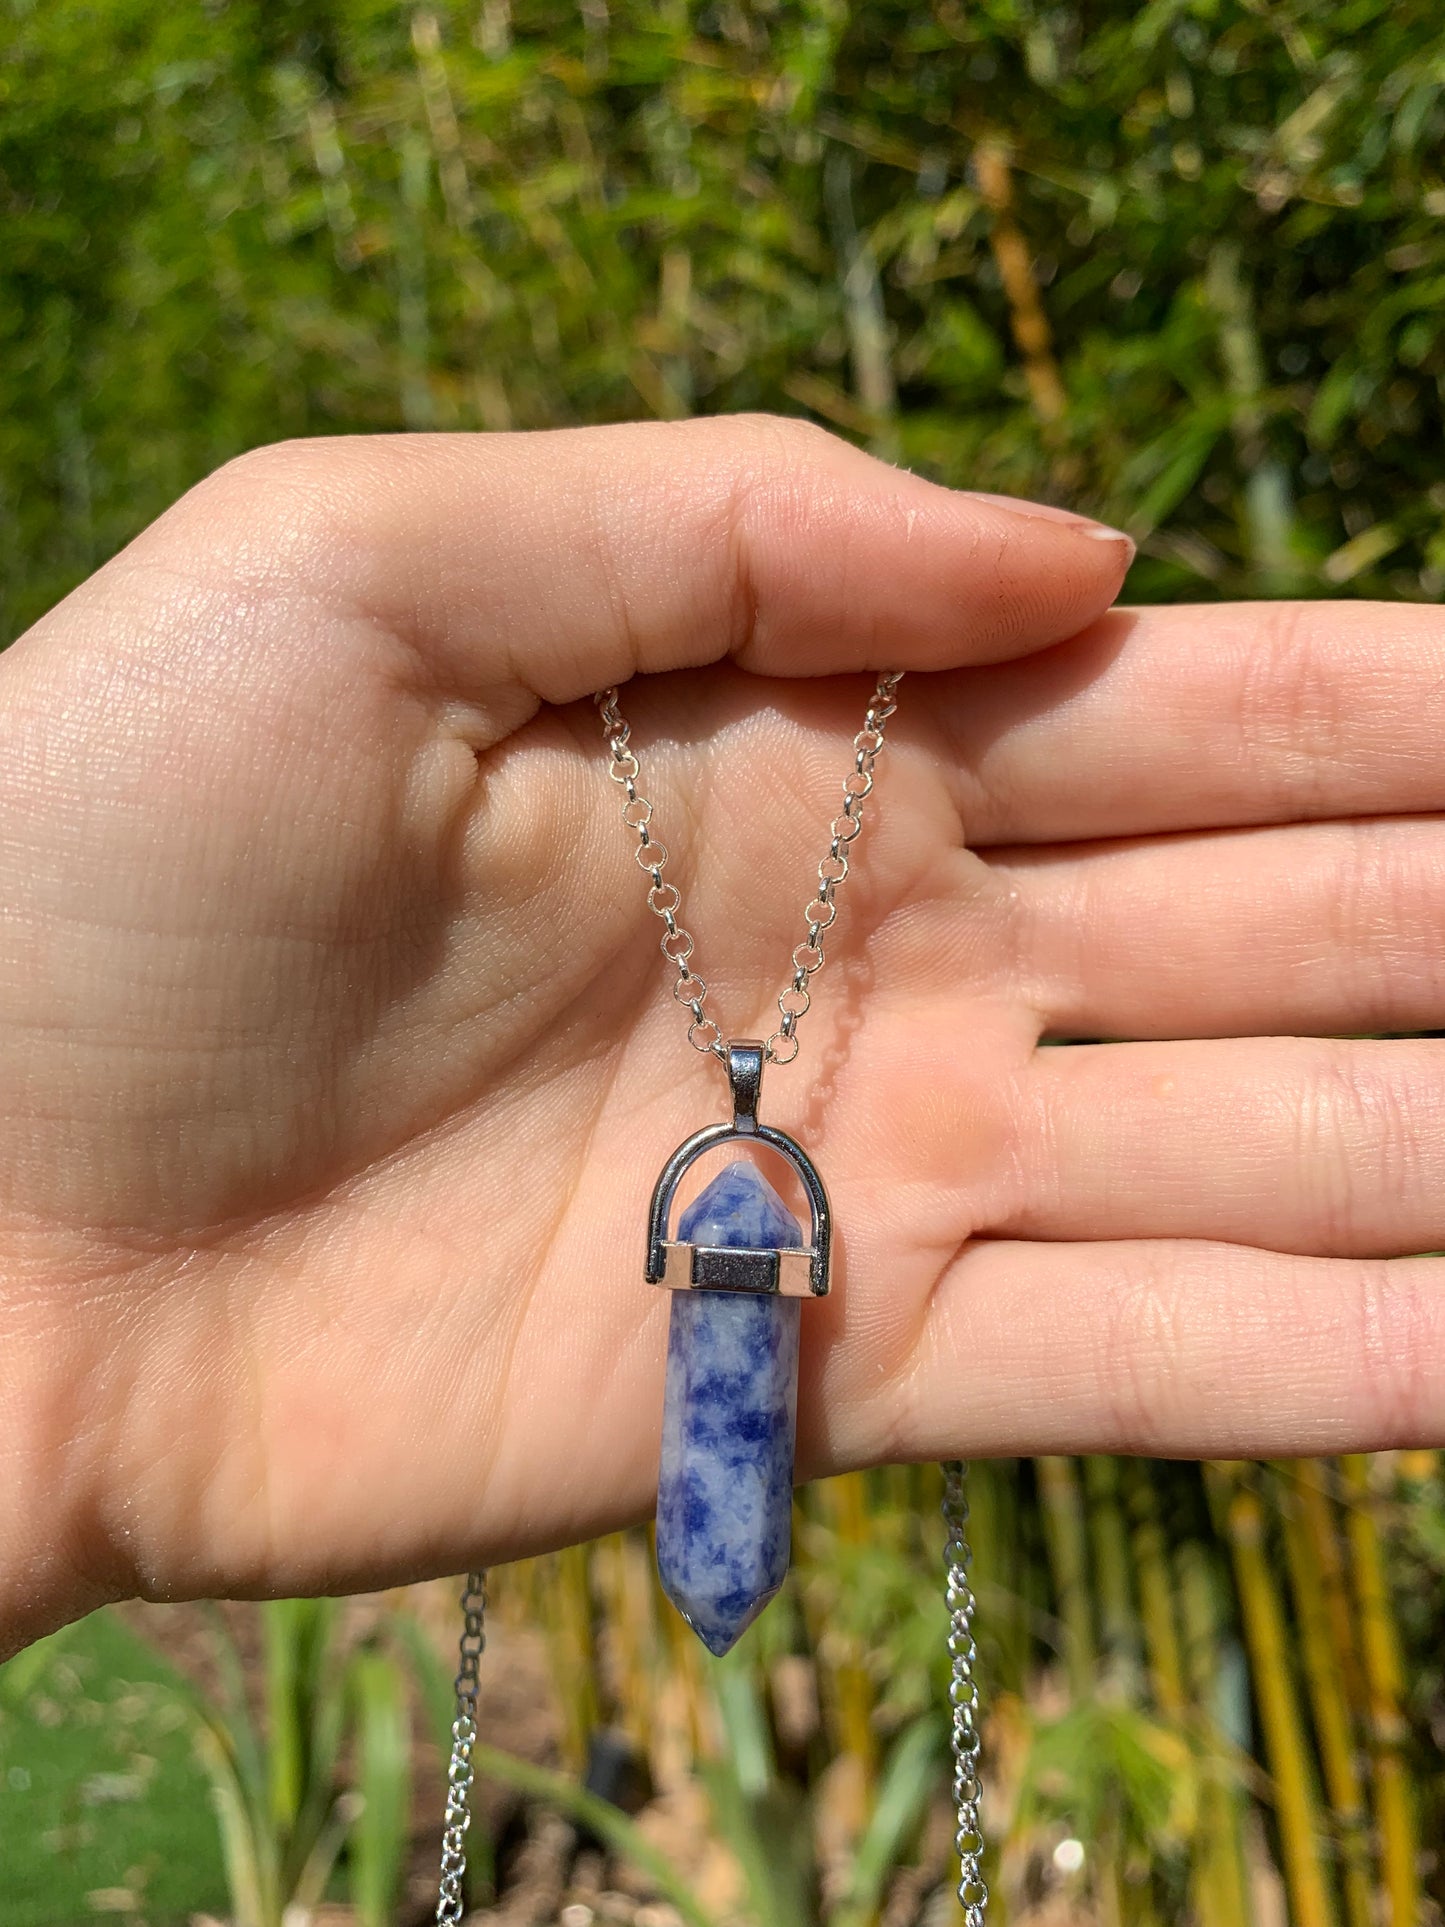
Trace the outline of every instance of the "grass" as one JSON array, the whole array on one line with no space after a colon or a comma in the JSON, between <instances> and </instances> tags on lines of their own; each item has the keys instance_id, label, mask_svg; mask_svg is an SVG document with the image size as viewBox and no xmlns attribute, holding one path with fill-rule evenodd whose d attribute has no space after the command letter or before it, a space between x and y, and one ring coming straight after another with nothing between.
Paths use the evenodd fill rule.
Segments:
<instances>
[{"instance_id":1,"label":"grass","mask_svg":"<svg viewBox=\"0 0 1445 1927\"><path fill-rule=\"evenodd\" d=\"M137 1914L152 1923L225 1910L226 1890L208 1784L193 1750L190 1724L176 1676L159 1655L108 1612L100 1612L27 1650L0 1670L0 1918L7 1927L53 1927Z\"/></svg>"}]
</instances>

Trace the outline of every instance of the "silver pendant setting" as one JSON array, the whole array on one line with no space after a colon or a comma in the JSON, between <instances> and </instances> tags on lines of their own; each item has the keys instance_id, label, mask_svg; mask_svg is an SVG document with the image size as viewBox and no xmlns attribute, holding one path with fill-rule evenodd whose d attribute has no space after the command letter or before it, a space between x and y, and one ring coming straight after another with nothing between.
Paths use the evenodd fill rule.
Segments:
<instances>
[{"instance_id":1,"label":"silver pendant setting","mask_svg":"<svg viewBox=\"0 0 1445 1927\"><path fill-rule=\"evenodd\" d=\"M713 1290L818 1298L829 1293L832 1231L831 1210L825 1186L811 1159L791 1135L759 1122L758 1115L766 1048L759 1040L738 1040L727 1046L727 1067L733 1102L733 1121L707 1126L690 1136L671 1155L657 1180L651 1203L646 1271L647 1281L672 1290ZM811 1209L811 1244L800 1249L704 1246L668 1237L671 1210L677 1187L693 1163L709 1151L733 1142L765 1145L786 1159L801 1181Z\"/></svg>"}]
</instances>

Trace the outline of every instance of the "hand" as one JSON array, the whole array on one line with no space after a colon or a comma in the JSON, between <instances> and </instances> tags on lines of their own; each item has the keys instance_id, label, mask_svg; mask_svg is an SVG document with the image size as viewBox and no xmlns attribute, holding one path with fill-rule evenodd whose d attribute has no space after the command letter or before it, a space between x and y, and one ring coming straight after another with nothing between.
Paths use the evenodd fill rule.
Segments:
<instances>
[{"instance_id":1,"label":"hand","mask_svg":"<svg viewBox=\"0 0 1445 1927\"><path fill-rule=\"evenodd\" d=\"M281 447L241 460L200 487L0 659L0 1306L6 1353L0 1446L0 1624L13 1644L108 1596L340 1590L517 1555L644 1516L653 1496L667 1299L641 1282L645 1206L655 1172L679 1138L726 1109L718 1065L688 1050L588 692L646 671L623 698L724 1034L766 1031L876 667L910 669L796 1067L768 1074L765 1114L804 1136L830 1183L842 1240L835 1297L807 1313L799 1473L926 1455L1087 1449L1247 1455L1359 1448L1442 1437L1442 1261L1402 1255L1445 1243L1441 1043L1328 1038L1445 1025L1445 841L1433 695L1445 653L1438 611L1345 604L1105 612L1127 568L1128 543L1075 517L946 492L796 424L742 419L521 436L362 439ZM1040 1049L1042 1039L1139 1039Z\"/></svg>"}]
</instances>

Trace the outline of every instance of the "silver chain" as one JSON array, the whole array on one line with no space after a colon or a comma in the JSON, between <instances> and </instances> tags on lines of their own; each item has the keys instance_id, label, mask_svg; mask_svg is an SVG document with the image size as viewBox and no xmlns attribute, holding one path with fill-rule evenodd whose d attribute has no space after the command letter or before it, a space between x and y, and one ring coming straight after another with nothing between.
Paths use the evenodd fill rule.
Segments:
<instances>
[{"instance_id":1,"label":"silver chain","mask_svg":"<svg viewBox=\"0 0 1445 1927\"><path fill-rule=\"evenodd\" d=\"M457 1927L465 1913L466 1836L471 1822L472 1752L478 1736L477 1720L480 1659L485 1647L486 1573L478 1570L467 1573L461 1597L463 1629L459 1645L459 1663L454 1685L454 1712L441 1857L439 1896L435 1917L441 1927Z\"/></svg>"},{"instance_id":2,"label":"silver chain","mask_svg":"<svg viewBox=\"0 0 1445 1927\"><path fill-rule=\"evenodd\" d=\"M983 1927L988 1897L982 1866L984 1847L980 1813L982 1790L980 1775L981 1736L979 1729L980 1696L977 1681L977 1649L972 1627L977 1604L970 1577L972 1555L968 1537L969 1509L966 1490L967 1463L958 1460L945 1462L942 1511L948 1533L944 1549L945 1597L949 1618L951 1744L954 1766L952 1792L958 1823L954 1844L961 1864L957 1893L967 1927Z\"/></svg>"},{"instance_id":3,"label":"silver chain","mask_svg":"<svg viewBox=\"0 0 1445 1927\"><path fill-rule=\"evenodd\" d=\"M836 892L850 872L849 847L862 829L862 807L874 787L874 765L884 745L886 724L896 709L895 694L903 672L880 674L863 726L853 740L854 766L844 778L842 810L831 821L829 849L818 866L818 888L804 909L806 935L792 952L793 977L777 999L781 1021L765 1043L768 1062L791 1063L798 1053L797 1024L810 1008L809 980L824 966L824 935L837 918ZM681 893L663 874L670 853L650 829L655 806L639 790L640 764L630 745L630 726L620 713L617 688L609 687L595 695L610 755L609 776L627 793L620 815L639 840L633 857L651 880L645 897L649 908L665 926L659 948L676 969L672 996L691 1013L687 1036L694 1049L726 1061L726 1045L719 1024L704 1011L709 986L690 966L696 944L679 919Z\"/></svg>"},{"instance_id":4,"label":"silver chain","mask_svg":"<svg viewBox=\"0 0 1445 1927\"><path fill-rule=\"evenodd\" d=\"M957 1893L967 1927L984 1927L988 1893L983 1874L977 1649L972 1627L977 1604L971 1583L965 1462L944 1463L945 1597L949 1618L951 1748L954 1766L952 1791L958 1824L954 1842L961 1866ZM818 869L818 890L806 907L807 933L792 955L793 977L778 999L781 1021L765 1044L769 1061L791 1063L798 1053L797 1024L810 1007L809 981L824 963L823 939L837 915L836 891L849 874L849 846L861 831L862 805L873 790L875 762L881 750L902 672L880 675L862 728L854 739L854 766L845 778L843 809L830 825L830 846ZM650 831L654 805L639 791L640 764L630 745L630 727L620 712L616 687L595 696L610 754L609 777L626 791L622 820L638 834L636 860L650 878L647 905L665 926L660 948L677 971L672 994L692 1014L687 1038L696 1050L727 1059L720 1026L704 1012L707 983L690 968L695 940L679 921L680 891L663 877L668 850ZM436 1920L440 1927L458 1927L466 1910L463 1892L473 1773L471 1757L477 1738L478 1670L485 1643L485 1572L468 1573L462 1596L463 1613Z\"/></svg>"}]
</instances>

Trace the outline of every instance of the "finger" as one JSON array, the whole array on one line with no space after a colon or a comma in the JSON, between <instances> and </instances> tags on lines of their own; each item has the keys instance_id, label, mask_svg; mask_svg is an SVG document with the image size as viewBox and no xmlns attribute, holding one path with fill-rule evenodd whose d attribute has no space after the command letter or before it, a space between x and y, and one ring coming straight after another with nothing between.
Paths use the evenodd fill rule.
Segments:
<instances>
[{"instance_id":1,"label":"finger","mask_svg":"<svg viewBox=\"0 0 1445 1927\"><path fill-rule=\"evenodd\" d=\"M987 668L949 680L929 709L956 780L958 806L973 844L1060 841L1351 815L1419 812L1445 808L1445 783L1435 738L1433 693L1445 679L1445 613L1428 606L1320 602L1120 610L1036 662Z\"/></svg>"},{"instance_id":2,"label":"finger","mask_svg":"<svg viewBox=\"0 0 1445 1927\"><path fill-rule=\"evenodd\" d=\"M1299 1456L1445 1443L1445 1260L1434 1257L1368 1261L1294 1256L1222 1244L1159 1242L1052 1244L982 1241L965 1248L932 1296L918 1337L904 1400L896 1383L880 1390L848 1444L863 1453L915 1458L1003 1453L1144 1452L1167 1456Z\"/></svg>"},{"instance_id":3,"label":"finger","mask_svg":"<svg viewBox=\"0 0 1445 1927\"><path fill-rule=\"evenodd\" d=\"M989 868L1010 891L1024 991L1051 1036L1095 1038L1406 1032L1445 1027L1445 954L1438 939L1445 913L1445 818L1374 819L1002 852Z\"/></svg>"},{"instance_id":4,"label":"finger","mask_svg":"<svg viewBox=\"0 0 1445 1927\"><path fill-rule=\"evenodd\" d=\"M499 685L562 703L634 674L734 658L748 668L792 677L883 667L936 669L1017 654L1060 640L1096 618L1114 599L1133 551L1128 538L1077 516L972 498L888 465L811 426L774 417L741 416L540 433L358 437L286 444L243 457L205 484L130 551L132 565L196 537L211 562L273 590L289 580L375 618L420 646L442 680L471 694Z\"/></svg>"},{"instance_id":5,"label":"finger","mask_svg":"<svg viewBox=\"0 0 1445 1927\"><path fill-rule=\"evenodd\" d=\"M1028 1238L1207 1238L1329 1256L1380 1256L1423 1252L1445 1246L1445 1041L1262 1039L1083 1046L1040 1051L1018 1085L1018 1196L989 1232Z\"/></svg>"}]
</instances>

